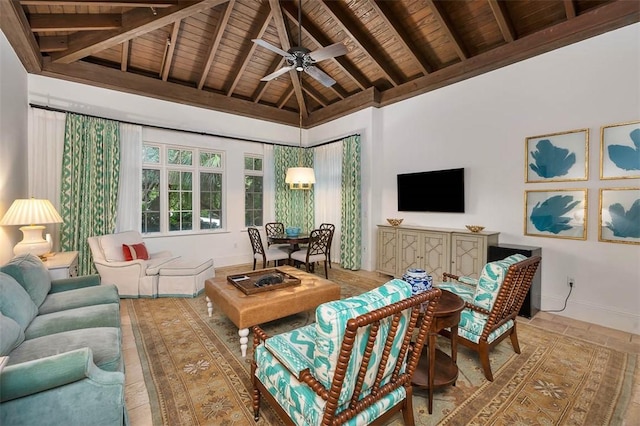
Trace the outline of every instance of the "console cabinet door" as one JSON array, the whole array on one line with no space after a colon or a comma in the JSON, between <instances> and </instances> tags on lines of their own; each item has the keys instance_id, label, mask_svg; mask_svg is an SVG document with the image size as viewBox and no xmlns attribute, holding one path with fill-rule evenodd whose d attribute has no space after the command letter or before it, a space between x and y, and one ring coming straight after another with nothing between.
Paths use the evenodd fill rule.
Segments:
<instances>
[{"instance_id":1,"label":"console cabinet door","mask_svg":"<svg viewBox=\"0 0 640 426\"><path fill-rule=\"evenodd\" d=\"M488 246L497 244L498 238L498 233L485 235L481 234L476 235L467 233L453 233L451 238L452 250L451 273L455 275L471 277L477 279L487 261L487 254Z\"/></svg>"},{"instance_id":2,"label":"console cabinet door","mask_svg":"<svg viewBox=\"0 0 640 426\"><path fill-rule=\"evenodd\" d=\"M450 262L450 233L425 231L421 233L422 259L421 268L425 270L432 276L434 281L442 281L443 272L449 272Z\"/></svg>"},{"instance_id":3,"label":"console cabinet door","mask_svg":"<svg viewBox=\"0 0 640 426\"><path fill-rule=\"evenodd\" d=\"M423 257L420 231L406 230L398 230L397 236L398 236L399 251L398 258L399 256L398 268L396 272L396 276L401 277L408 268L422 268L423 261L422 258Z\"/></svg>"},{"instance_id":4,"label":"console cabinet door","mask_svg":"<svg viewBox=\"0 0 640 426\"><path fill-rule=\"evenodd\" d=\"M378 228L377 266L378 272L385 273L389 275L395 276L397 269L397 256L398 252L397 247L396 229L382 228Z\"/></svg>"}]
</instances>

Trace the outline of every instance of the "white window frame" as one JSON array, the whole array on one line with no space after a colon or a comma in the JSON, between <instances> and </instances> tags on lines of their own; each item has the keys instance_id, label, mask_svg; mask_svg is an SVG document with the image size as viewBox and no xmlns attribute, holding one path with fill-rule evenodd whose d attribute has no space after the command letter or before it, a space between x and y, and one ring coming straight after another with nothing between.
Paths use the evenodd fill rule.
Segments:
<instances>
[{"instance_id":1,"label":"white window frame","mask_svg":"<svg viewBox=\"0 0 640 426\"><path fill-rule=\"evenodd\" d=\"M264 156L259 154L251 153L244 153L243 158L243 184L244 182L244 176L258 176L262 177L263 181L262 190L262 225L258 225L258 227L264 227L265 216L264 197ZM247 158L260 159L262 163L262 169L258 171L259 170L249 170L244 167ZM247 225L246 220L246 213L247 209L246 200L246 187L244 190L244 205L245 211L244 224L245 228L249 226L255 226L253 225Z\"/></svg>"},{"instance_id":2,"label":"white window frame","mask_svg":"<svg viewBox=\"0 0 640 426\"><path fill-rule=\"evenodd\" d=\"M160 163L145 163L143 157L142 169L152 169L160 171L160 231L143 233L147 236L168 236L224 232L226 228L226 181L227 177L225 172L226 152L221 150L152 142L143 142L143 146L155 147L160 149ZM170 171L188 171L192 173L192 230L169 230L168 175ZM201 172L222 174L221 217L220 228L212 229L200 229L200 176ZM170 149L192 152L192 165L168 164L168 153ZM220 167L206 167L200 166L200 153L218 154L222 157Z\"/></svg>"}]
</instances>

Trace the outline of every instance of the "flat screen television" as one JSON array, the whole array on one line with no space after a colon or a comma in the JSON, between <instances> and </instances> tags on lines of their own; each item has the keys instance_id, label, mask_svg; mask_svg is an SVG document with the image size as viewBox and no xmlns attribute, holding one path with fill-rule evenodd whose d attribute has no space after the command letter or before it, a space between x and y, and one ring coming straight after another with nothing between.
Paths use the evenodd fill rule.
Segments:
<instances>
[{"instance_id":1,"label":"flat screen television","mask_svg":"<svg viewBox=\"0 0 640 426\"><path fill-rule=\"evenodd\" d=\"M465 209L464 198L464 168L451 169L402 174L397 174L398 211L431 212L464 213Z\"/></svg>"}]
</instances>

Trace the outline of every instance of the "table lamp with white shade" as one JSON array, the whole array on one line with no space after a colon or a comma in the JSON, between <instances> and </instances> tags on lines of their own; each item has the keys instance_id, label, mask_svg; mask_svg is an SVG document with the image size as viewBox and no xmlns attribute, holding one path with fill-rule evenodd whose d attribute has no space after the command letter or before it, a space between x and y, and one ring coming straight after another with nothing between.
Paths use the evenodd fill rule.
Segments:
<instances>
[{"instance_id":1,"label":"table lamp with white shade","mask_svg":"<svg viewBox=\"0 0 640 426\"><path fill-rule=\"evenodd\" d=\"M0 225L6 226L17 225L25 225L20 227L23 234L23 240L16 245L13 250L15 255L20 255L30 253L38 256L42 256L50 252L51 247L50 242L43 238L42 232L45 228L44 224L62 223L63 220L50 201L46 199L39 199L32 198L28 199L19 199L15 200L0 222Z\"/></svg>"}]
</instances>

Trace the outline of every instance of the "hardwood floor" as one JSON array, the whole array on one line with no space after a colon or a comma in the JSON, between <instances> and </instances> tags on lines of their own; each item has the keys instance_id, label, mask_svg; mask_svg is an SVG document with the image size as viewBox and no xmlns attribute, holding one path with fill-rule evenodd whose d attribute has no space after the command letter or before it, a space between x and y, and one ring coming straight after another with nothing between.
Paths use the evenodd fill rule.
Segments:
<instances>
[{"instance_id":1,"label":"hardwood floor","mask_svg":"<svg viewBox=\"0 0 640 426\"><path fill-rule=\"evenodd\" d=\"M569 318L545 312L539 312L533 319L519 318L519 322L528 323L554 332L581 339L622 351L640 354L640 335L632 334ZM121 318L126 375L126 384L125 397L131 426L152 426L152 419L150 405L137 350L126 305L121 304ZM640 368L636 368L634 384L632 391L632 401L625 417L624 425L640 424ZM226 275L251 269L251 265L241 265L232 267L216 268L216 274ZM384 281L379 273L368 271L356 271L360 276L377 281ZM341 268L334 263L333 268Z\"/></svg>"}]
</instances>

